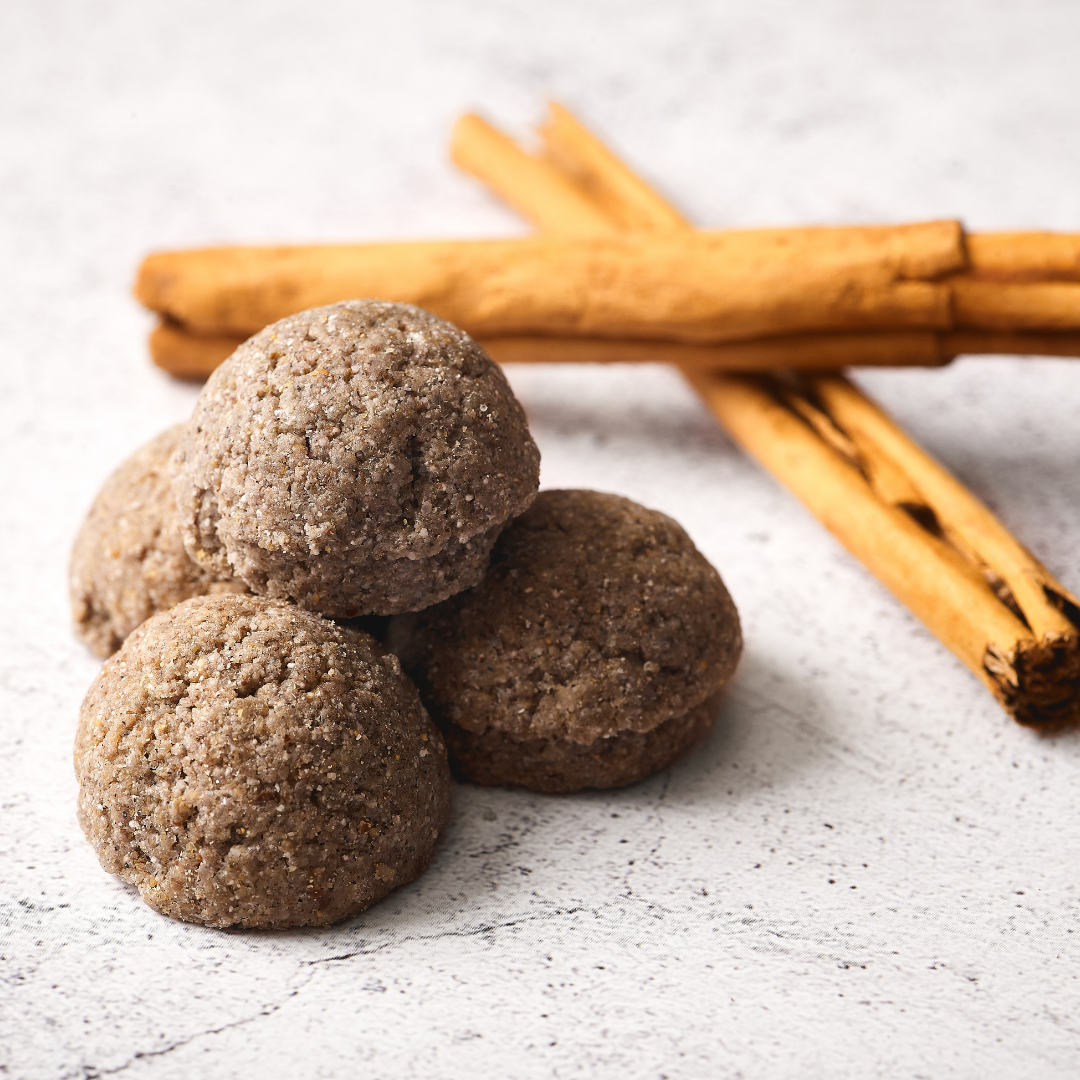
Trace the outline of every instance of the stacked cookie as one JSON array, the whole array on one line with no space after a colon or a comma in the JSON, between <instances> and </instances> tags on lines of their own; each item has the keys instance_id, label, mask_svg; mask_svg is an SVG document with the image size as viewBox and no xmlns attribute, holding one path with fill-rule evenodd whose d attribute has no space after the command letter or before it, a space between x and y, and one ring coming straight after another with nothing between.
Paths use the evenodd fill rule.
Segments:
<instances>
[{"instance_id":1,"label":"stacked cookie","mask_svg":"<svg viewBox=\"0 0 1080 1080\"><path fill-rule=\"evenodd\" d=\"M106 483L78 536L72 561L72 596L77 632L107 660L82 707L75 751L80 821L105 867L137 885L147 902L173 916L214 926L316 925L353 915L423 870L447 816L449 781L445 744L394 653L400 654L444 732L460 773L477 782L560 791L625 784L664 767L711 730L715 696L734 668L740 645L737 614L719 577L674 521L624 500L591 492L546 492L537 499L539 456L521 409L499 369L470 337L420 308L354 300L302 313L268 327L240 347L206 384L190 421L143 448ZM358 627L368 615L391 616L388 651Z\"/></svg>"},{"instance_id":2,"label":"stacked cookie","mask_svg":"<svg viewBox=\"0 0 1080 1080\"><path fill-rule=\"evenodd\" d=\"M556 793L629 784L666 767L710 733L716 713L716 696L733 672L742 647L737 611L720 577L674 520L618 496L578 490L546 491L499 537L488 573L479 585L418 614L394 617L386 644L398 653L444 733L460 773L474 782Z\"/></svg>"}]
</instances>

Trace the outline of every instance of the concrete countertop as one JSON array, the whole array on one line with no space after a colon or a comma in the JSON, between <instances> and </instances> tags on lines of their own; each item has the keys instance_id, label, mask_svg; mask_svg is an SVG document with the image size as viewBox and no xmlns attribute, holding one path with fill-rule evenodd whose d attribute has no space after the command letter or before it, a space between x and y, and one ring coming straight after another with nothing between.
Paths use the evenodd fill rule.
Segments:
<instances>
[{"instance_id":1,"label":"concrete countertop","mask_svg":"<svg viewBox=\"0 0 1080 1080\"><path fill-rule=\"evenodd\" d=\"M572 107L700 223L712 226L962 218L973 228L1037 227L1080 230L1080 8L1071 3L575 3L371 4L10 2L2 7L0 207L3 473L0 775L0 1075L16 1078L263 1077L1074 1077L1080 1065L1079 903L1080 736L1041 738L1009 721L979 684L783 490L735 449L675 373L658 366L507 369L543 453L542 485L610 489L676 516L722 573L742 613L747 649L712 742L684 764L628 790L557 798L457 786L452 827L429 873L360 917L327 930L227 933L168 921L100 867L75 822L70 747L79 703L98 666L70 633L64 574L72 538L101 480L134 448L189 413L197 391L151 368L144 347L151 320L129 296L135 265L148 249L210 243L518 234L524 226L444 160L449 127L457 112L476 107L523 137L553 96ZM1080 360L964 359L941 371L858 372L858 381L988 503L1069 588L1080 591Z\"/></svg>"}]
</instances>

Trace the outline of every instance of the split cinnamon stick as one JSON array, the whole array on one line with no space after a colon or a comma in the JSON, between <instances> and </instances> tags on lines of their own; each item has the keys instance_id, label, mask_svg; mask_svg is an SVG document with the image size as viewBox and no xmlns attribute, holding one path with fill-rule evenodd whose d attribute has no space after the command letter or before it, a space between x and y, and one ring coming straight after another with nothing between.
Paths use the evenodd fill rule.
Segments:
<instances>
[{"instance_id":1,"label":"split cinnamon stick","mask_svg":"<svg viewBox=\"0 0 1080 1080\"><path fill-rule=\"evenodd\" d=\"M1047 730L1080 720L1080 605L969 492L937 465L846 380L836 376L812 380L805 389L790 388L771 377L690 374L689 379L733 438L790 489L825 526L986 685L1006 711L1022 724ZM821 422L830 424L848 440L855 451L850 458L817 432ZM883 497L873 479L898 475L904 479L897 502ZM804 416L813 409L821 418L819 425L809 424ZM813 401L819 393L823 411Z\"/></svg>"},{"instance_id":2,"label":"split cinnamon stick","mask_svg":"<svg viewBox=\"0 0 1080 1080\"><path fill-rule=\"evenodd\" d=\"M1004 708L1019 722L1044 730L1080 720L1080 604L1005 528L982 503L919 448L887 415L840 375L819 375L802 378L719 374L683 368L685 375L734 439L784 483L911 611L984 682ZM630 195L640 213L647 215L657 197L642 181ZM604 161L597 154L585 156L580 168Z\"/></svg>"},{"instance_id":3,"label":"split cinnamon stick","mask_svg":"<svg viewBox=\"0 0 1080 1080\"><path fill-rule=\"evenodd\" d=\"M995 593L1020 615L1036 637L1071 634L1076 628L1064 611L1077 603L1003 525L981 501L916 445L884 412L841 376L817 375L806 378L807 392L852 441L858 460L871 485L884 501L900 505L927 522L922 507L934 515L929 525L976 567ZM889 476L902 474L910 486L903 492L888 489Z\"/></svg>"}]
</instances>

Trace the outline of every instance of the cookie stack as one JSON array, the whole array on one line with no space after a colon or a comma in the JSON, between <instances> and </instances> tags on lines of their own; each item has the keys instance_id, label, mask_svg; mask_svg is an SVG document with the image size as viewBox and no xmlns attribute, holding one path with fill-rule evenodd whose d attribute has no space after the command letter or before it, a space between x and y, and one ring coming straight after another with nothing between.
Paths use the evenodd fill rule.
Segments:
<instances>
[{"instance_id":1,"label":"cookie stack","mask_svg":"<svg viewBox=\"0 0 1080 1080\"><path fill-rule=\"evenodd\" d=\"M106 868L133 883L157 910L207 925L256 927L322 924L354 915L424 870L449 811L449 774L445 744L402 665L416 679L463 777L479 782L556 792L627 784L667 765L711 730L716 694L731 675L741 646L736 611L719 577L674 521L622 499L592 492L546 492L537 497L539 457L521 409L499 369L469 336L420 308L376 301L351 301L301 313L269 326L239 348L210 378L188 423L165 433L123 465L99 493L74 547L71 580L76 632L107 660L82 707L75 750L80 822ZM386 648L359 627L372 616L391 616Z\"/></svg>"}]
</instances>

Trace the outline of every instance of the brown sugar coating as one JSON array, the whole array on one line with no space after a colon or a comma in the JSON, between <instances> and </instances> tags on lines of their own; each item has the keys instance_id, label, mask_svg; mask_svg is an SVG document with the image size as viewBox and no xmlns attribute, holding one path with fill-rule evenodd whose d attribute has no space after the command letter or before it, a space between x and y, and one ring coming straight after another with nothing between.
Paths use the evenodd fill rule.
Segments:
<instances>
[{"instance_id":1,"label":"brown sugar coating","mask_svg":"<svg viewBox=\"0 0 1080 1080\"><path fill-rule=\"evenodd\" d=\"M74 624L78 637L101 657L111 655L138 625L158 611L167 610L188 597L210 593L247 591L243 581L219 580L188 558L178 526L175 502L171 487L171 458L178 446L183 425L177 425L161 434L129 458L108 478L92 505L76 539L70 563L69 585Z\"/></svg>"},{"instance_id":2,"label":"brown sugar coating","mask_svg":"<svg viewBox=\"0 0 1080 1080\"><path fill-rule=\"evenodd\" d=\"M292 598L303 607L342 617L418 610L476 582L483 574L493 542L507 521L528 507L538 486L539 456L521 408L498 367L469 336L418 307L358 299L312 310L276 322L245 343L211 375L185 431L175 487L187 552L218 577L238 576L258 594Z\"/></svg>"},{"instance_id":3,"label":"brown sugar coating","mask_svg":"<svg viewBox=\"0 0 1080 1080\"><path fill-rule=\"evenodd\" d=\"M589 491L545 491L499 538L483 583L426 611L392 619L386 644L401 657L445 733L461 772L473 780L552 791L626 784L663 767L706 733L716 712L708 704L733 673L742 647L737 611L720 577L674 520L620 497Z\"/></svg>"},{"instance_id":4,"label":"brown sugar coating","mask_svg":"<svg viewBox=\"0 0 1080 1080\"><path fill-rule=\"evenodd\" d=\"M176 918L213 926L274 927L327 924L356 914L423 871L448 815L449 777L444 744L397 661L361 632L345 629L286 603L247 596L221 595L193 598L143 623L105 665L83 701L75 743L79 821L105 868L135 885L151 907Z\"/></svg>"}]
</instances>

